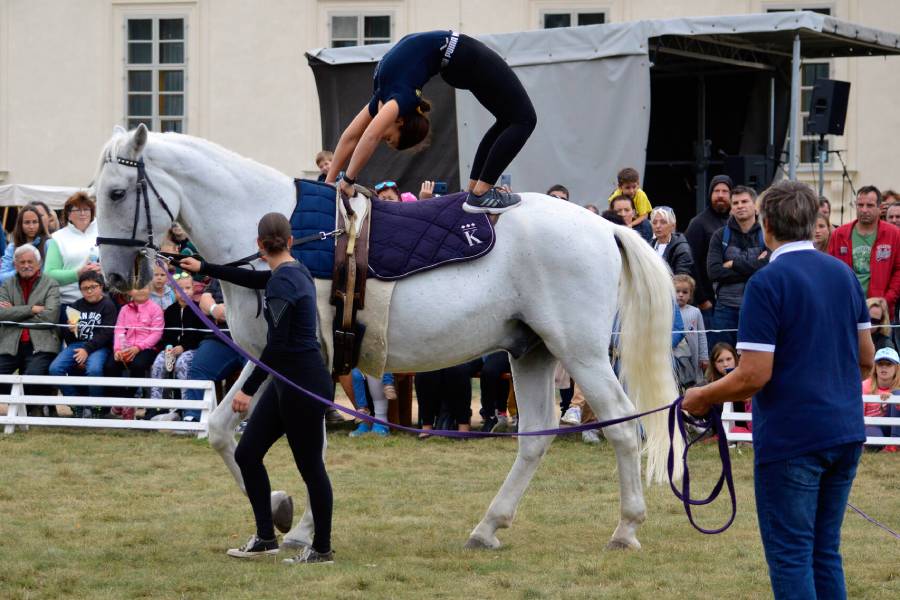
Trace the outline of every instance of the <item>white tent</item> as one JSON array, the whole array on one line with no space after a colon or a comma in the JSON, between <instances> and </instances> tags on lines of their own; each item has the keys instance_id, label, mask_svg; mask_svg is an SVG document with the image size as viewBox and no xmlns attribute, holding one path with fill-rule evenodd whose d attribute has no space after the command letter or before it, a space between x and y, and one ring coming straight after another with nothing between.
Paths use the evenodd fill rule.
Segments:
<instances>
[{"instance_id":1,"label":"white tent","mask_svg":"<svg viewBox=\"0 0 900 600\"><path fill-rule=\"evenodd\" d=\"M62 209L65 202L71 195L79 191L88 191L81 188L71 187L36 185L11 184L0 186L0 206L6 207L15 206L23 206L35 201L43 201L52 209L57 210Z\"/></svg>"}]
</instances>

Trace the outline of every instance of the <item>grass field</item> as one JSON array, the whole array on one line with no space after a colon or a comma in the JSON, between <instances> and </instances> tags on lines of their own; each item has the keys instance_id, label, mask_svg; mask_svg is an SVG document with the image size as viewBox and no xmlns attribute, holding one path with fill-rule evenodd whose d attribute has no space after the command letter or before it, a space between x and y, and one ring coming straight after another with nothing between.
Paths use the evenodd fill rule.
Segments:
<instances>
[{"instance_id":1,"label":"grass field","mask_svg":"<svg viewBox=\"0 0 900 600\"><path fill-rule=\"evenodd\" d=\"M770 595L753 507L751 450L733 454L739 510L735 524L724 535L704 536L691 529L681 507L667 487L656 486L647 491L648 519L640 532L641 552L607 552L602 550L616 523L618 497L613 454L609 446L588 447L575 438L557 439L521 504L514 527L499 533L505 547L497 551L465 551L462 547L507 473L516 449L513 440L452 441L433 439L422 442L406 436L352 440L342 433L330 434L328 464L336 496L333 543L338 561L332 566L287 567L275 561L247 563L224 556L225 548L241 544L252 531L250 507L207 442L157 433L32 430L0 439L0 599L72 598L248 598L466 598L763 598ZM843 548L850 598L900 598L900 543L854 514L846 514ZM899 455L865 455L850 501L896 529L900 524ZM275 488L287 489L299 497L301 485L283 440L274 447L267 461ZM707 489L719 467L713 446L704 446L692 456L692 489ZM725 499L700 514L702 523L714 526L726 517Z\"/></svg>"}]
</instances>

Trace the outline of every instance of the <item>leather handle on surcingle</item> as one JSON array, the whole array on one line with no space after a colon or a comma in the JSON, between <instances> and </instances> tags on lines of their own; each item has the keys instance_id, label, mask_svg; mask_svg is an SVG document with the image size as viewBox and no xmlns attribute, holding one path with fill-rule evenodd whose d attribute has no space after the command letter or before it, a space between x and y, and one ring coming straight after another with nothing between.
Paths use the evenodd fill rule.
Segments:
<instances>
[{"instance_id":1,"label":"leather handle on surcingle","mask_svg":"<svg viewBox=\"0 0 900 600\"><path fill-rule=\"evenodd\" d=\"M356 282L356 263L354 254L357 236L356 225L357 215L355 212L349 214L348 239L346 252L347 258L347 274L343 310L342 326L345 330L349 330L352 324L352 320L355 288Z\"/></svg>"}]
</instances>

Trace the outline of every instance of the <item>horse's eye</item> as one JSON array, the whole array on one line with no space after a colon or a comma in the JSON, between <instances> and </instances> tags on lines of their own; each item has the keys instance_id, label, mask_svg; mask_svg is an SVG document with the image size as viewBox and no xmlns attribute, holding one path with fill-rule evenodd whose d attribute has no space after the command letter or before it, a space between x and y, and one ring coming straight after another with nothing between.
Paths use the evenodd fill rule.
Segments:
<instances>
[{"instance_id":1,"label":"horse's eye","mask_svg":"<svg viewBox=\"0 0 900 600\"><path fill-rule=\"evenodd\" d=\"M122 189L116 189L111 191L109 195L112 200L117 201L122 200L126 194L126 190Z\"/></svg>"}]
</instances>

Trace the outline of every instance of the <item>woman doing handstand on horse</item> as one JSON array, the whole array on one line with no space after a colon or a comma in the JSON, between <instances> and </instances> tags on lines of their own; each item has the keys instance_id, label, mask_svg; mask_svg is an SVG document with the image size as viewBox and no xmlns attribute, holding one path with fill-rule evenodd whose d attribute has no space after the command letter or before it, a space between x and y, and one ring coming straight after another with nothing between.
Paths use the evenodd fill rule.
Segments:
<instances>
[{"instance_id":1,"label":"woman doing handstand on horse","mask_svg":"<svg viewBox=\"0 0 900 600\"><path fill-rule=\"evenodd\" d=\"M494 187L501 174L522 148L537 124L535 110L520 80L499 55L478 40L452 31L440 30L407 35L385 54L375 70L373 96L345 130L338 143L326 181L334 184L340 171L345 172L339 188L348 196L354 195L353 184L381 141L398 150L405 150L423 142L431 127L427 115L432 105L422 97L422 89L427 81L438 74L453 88L471 90L475 97L496 119L479 144L473 162L464 209L468 212L502 213L519 203L518 196Z\"/></svg>"}]
</instances>

